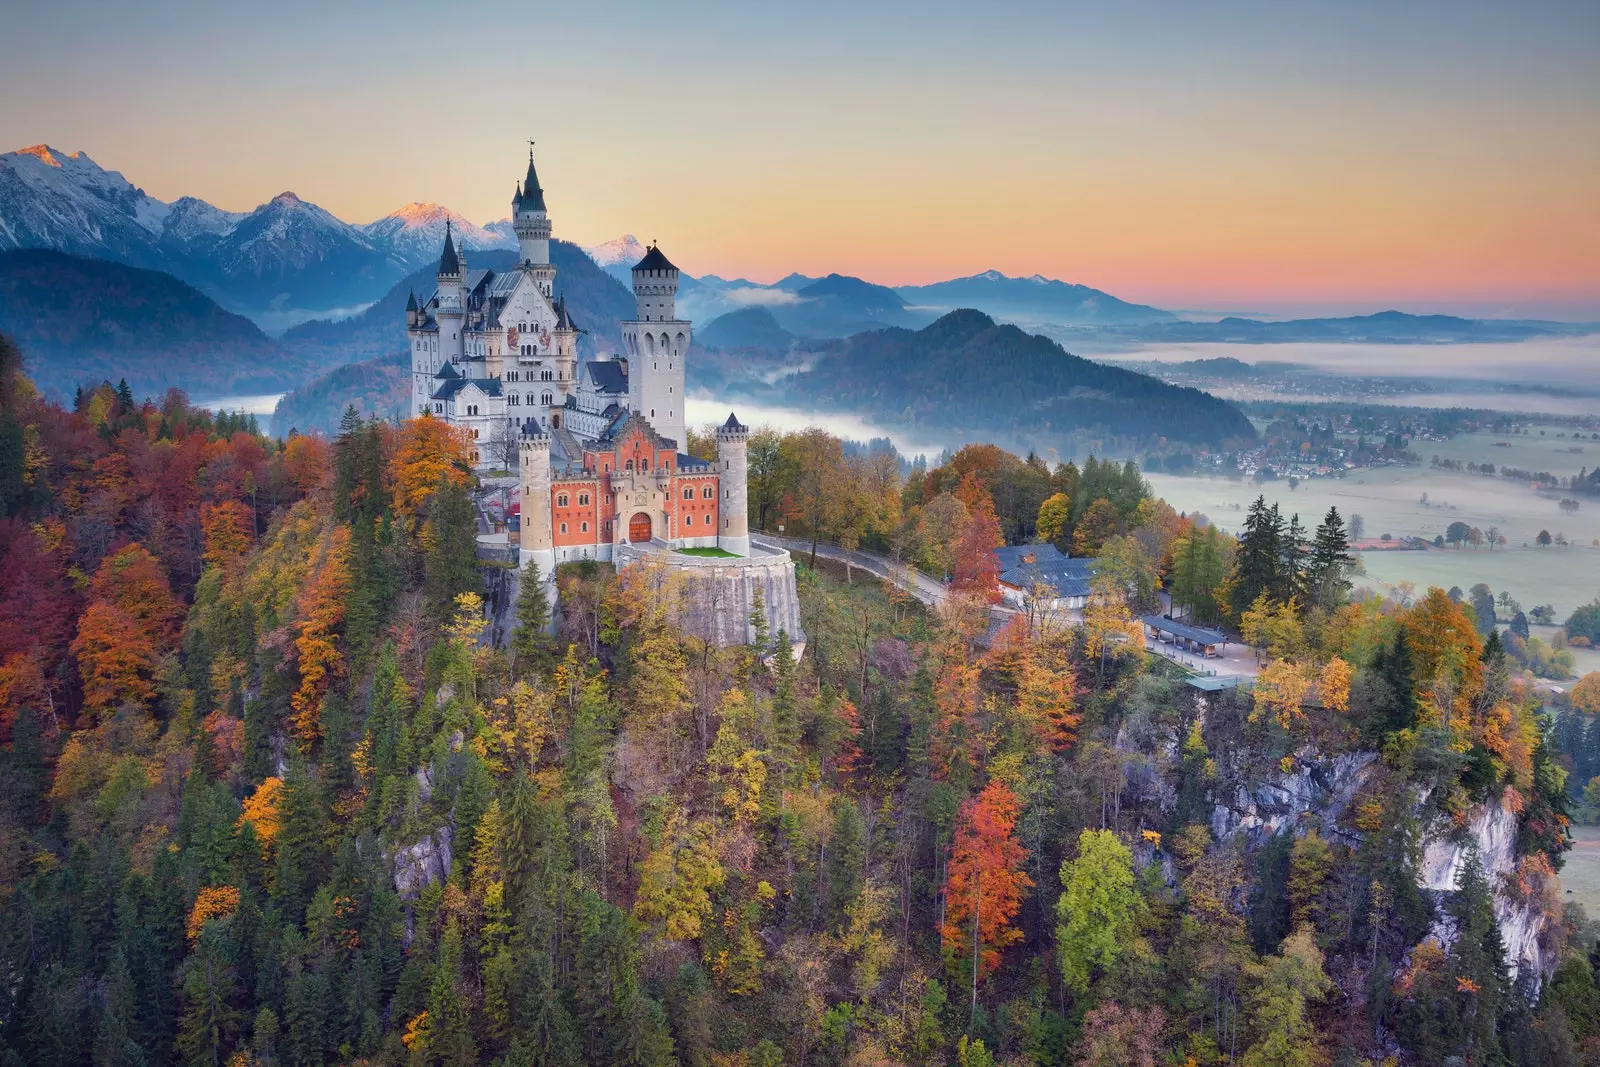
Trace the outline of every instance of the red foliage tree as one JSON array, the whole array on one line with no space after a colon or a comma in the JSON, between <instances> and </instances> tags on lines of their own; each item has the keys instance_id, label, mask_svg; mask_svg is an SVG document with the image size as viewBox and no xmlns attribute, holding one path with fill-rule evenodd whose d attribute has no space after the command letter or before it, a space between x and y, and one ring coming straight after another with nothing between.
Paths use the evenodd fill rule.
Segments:
<instances>
[{"instance_id":1,"label":"red foliage tree","mask_svg":"<svg viewBox=\"0 0 1600 1067\"><path fill-rule=\"evenodd\" d=\"M98 600L90 604L80 620L78 635L72 646L82 679L85 705L97 711L105 711L126 703L148 704L155 694L153 678L158 657L147 627L112 603Z\"/></svg>"},{"instance_id":2,"label":"red foliage tree","mask_svg":"<svg viewBox=\"0 0 1600 1067\"><path fill-rule=\"evenodd\" d=\"M967 506L969 520L954 550L952 591L975 593L991 604L1000 601L998 560L994 550L1004 543L991 494L971 472L963 477L954 494Z\"/></svg>"},{"instance_id":3,"label":"red foliage tree","mask_svg":"<svg viewBox=\"0 0 1600 1067\"><path fill-rule=\"evenodd\" d=\"M976 797L964 801L958 814L956 833L945 887L946 918L941 930L944 947L953 959L974 958L973 995L975 1001L977 982L999 968L1003 948L1020 941L1024 935L1010 924L1020 910L1024 892L1034 884L1021 868L1029 853L1013 836L1020 806L1014 794L1002 783L992 782Z\"/></svg>"}]
</instances>

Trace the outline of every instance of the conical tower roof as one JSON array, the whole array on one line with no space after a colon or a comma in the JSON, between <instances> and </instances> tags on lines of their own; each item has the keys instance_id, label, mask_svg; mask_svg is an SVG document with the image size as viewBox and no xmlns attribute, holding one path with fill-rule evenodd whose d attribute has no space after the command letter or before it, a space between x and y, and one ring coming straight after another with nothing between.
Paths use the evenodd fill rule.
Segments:
<instances>
[{"instance_id":1,"label":"conical tower roof","mask_svg":"<svg viewBox=\"0 0 1600 1067\"><path fill-rule=\"evenodd\" d=\"M438 275L449 275L460 274L460 260L454 245L450 222L447 218L447 228L446 237L438 268Z\"/></svg>"},{"instance_id":2,"label":"conical tower roof","mask_svg":"<svg viewBox=\"0 0 1600 1067\"><path fill-rule=\"evenodd\" d=\"M519 205L528 210L546 211L546 206L543 191L538 181L532 149L530 148L529 162L527 171L519 197Z\"/></svg>"}]
</instances>

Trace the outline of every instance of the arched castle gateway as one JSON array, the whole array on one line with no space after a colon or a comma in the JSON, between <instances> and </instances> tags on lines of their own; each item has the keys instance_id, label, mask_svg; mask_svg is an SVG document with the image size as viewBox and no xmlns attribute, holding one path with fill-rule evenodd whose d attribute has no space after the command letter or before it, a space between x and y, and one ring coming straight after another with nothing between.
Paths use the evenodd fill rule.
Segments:
<instances>
[{"instance_id":1,"label":"arched castle gateway","mask_svg":"<svg viewBox=\"0 0 1600 1067\"><path fill-rule=\"evenodd\" d=\"M537 563L555 601L554 572L558 564L590 558L625 566L647 559L683 572L690 592L684 628L724 645L749 641L748 615L759 591L772 635L784 629L796 643L802 640L792 561L783 550L751 544L747 522L747 430L732 413L718 429L714 462L686 454L685 365L692 340L692 324L676 316L679 271L654 244L632 270L636 318L622 323L622 357L578 360L577 327L555 289L555 269L549 259L550 222L531 152L526 175L511 202L520 263L508 272L468 269L448 227L433 294L407 303L406 320L412 355L413 413L440 418L469 431L479 471L518 467L521 512L519 560Z\"/></svg>"}]
</instances>

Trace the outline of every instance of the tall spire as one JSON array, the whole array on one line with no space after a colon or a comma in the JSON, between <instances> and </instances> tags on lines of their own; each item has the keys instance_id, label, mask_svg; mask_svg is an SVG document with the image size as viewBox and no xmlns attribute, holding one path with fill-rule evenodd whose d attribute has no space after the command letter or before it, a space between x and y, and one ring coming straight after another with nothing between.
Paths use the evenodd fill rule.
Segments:
<instances>
[{"instance_id":1,"label":"tall spire","mask_svg":"<svg viewBox=\"0 0 1600 1067\"><path fill-rule=\"evenodd\" d=\"M438 268L438 275L452 275L460 273L460 261L454 245L450 220L447 217L447 230L445 242Z\"/></svg>"},{"instance_id":2,"label":"tall spire","mask_svg":"<svg viewBox=\"0 0 1600 1067\"><path fill-rule=\"evenodd\" d=\"M546 206L543 192L537 177L533 153L533 141L530 140L529 163L521 194L521 203L527 210L546 211Z\"/></svg>"}]
</instances>

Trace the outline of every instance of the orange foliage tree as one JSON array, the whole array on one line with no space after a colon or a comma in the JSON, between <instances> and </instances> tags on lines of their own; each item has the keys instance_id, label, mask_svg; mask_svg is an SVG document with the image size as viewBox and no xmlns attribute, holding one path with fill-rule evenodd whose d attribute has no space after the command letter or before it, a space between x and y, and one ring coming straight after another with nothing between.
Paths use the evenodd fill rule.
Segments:
<instances>
[{"instance_id":1,"label":"orange foliage tree","mask_svg":"<svg viewBox=\"0 0 1600 1067\"><path fill-rule=\"evenodd\" d=\"M163 644L175 638L177 623L183 612L182 605L172 593L164 569L159 561L141 545L131 544L104 558L89 586L91 597L114 606L135 624L152 643Z\"/></svg>"},{"instance_id":2,"label":"orange foliage tree","mask_svg":"<svg viewBox=\"0 0 1600 1067\"><path fill-rule=\"evenodd\" d=\"M254 536L254 514L248 506L239 501L230 500L203 506L201 520L204 546L203 557L207 562L226 567L242 558L249 548Z\"/></svg>"},{"instance_id":3,"label":"orange foliage tree","mask_svg":"<svg viewBox=\"0 0 1600 1067\"><path fill-rule=\"evenodd\" d=\"M1475 622L1461 605L1451 600L1443 590L1435 587L1401 620L1414 658L1414 669L1419 701L1445 725L1459 725L1466 717L1470 703L1481 688L1483 678L1479 638Z\"/></svg>"},{"instance_id":4,"label":"orange foliage tree","mask_svg":"<svg viewBox=\"0 0 1600 1067\"><path fill-rule=\"evenodd\" d=\"M78 635L71 645L83 683L84 704L89 708L104 711L123 703L148 704L155 694L153 679L157 661L157 653L145 628L115 605L96 600L80 618Z\"/></svg>"},{"instance_id":5,"label":"orange foliage tree","mask_svg":"<svg viewBox=\"0 0 1600 1067\"><path fill-rule=\"evenodd\" d=\"M343 659L336 642L346 612L350 578L348 566L350 528L342 525L335 527L328 536L320 569L301 597L302 616L296 641L301 683L291 699L293 727L303 749L308 749L320 734L320 714L324 697L333 680L343 669Z\"/></svg>"},{"instance_id":6,"label":"orange foliage tree","mask_svg":"<svg viewBox=\"0 0 1600 1067\"><path fill-rule=\"evenodd\" d=\"M279 805L283 784L282 779L274 776L264 779L244 802L242 812L237 824L240 829L247 821L252 824L264 852L275 842L281 828Z\"/></svg>"},{"instance_id":7,"label":"orange foliage tree","mask_svg":"<svg viewBox=\"0 0 1600 1067\"><path fill-rule=\"evenodd\" d=\"M442 485L465 486L470 482L470 443L465 431L424 413L421 417L404 422L398 433L398 442L389 464L389 475L394 487L395 510L408 517L414 517L425 499Z\"/></svg>"},{"instance_id":8,"label":"orange foliage tree","mask_svg":"<svg viewBox=\"0 0 1600 1067\"><path fill-rule=\"evenodd\" d=\"M285 443L283 455L283 468L285 474L301 495L307 495L331 483L331 449L326 439L319 434L296 434Z\"/></svg>"},{"instance_id":9,"label":"orange foliage tree","mask_svg":"<svg viewBox=\"0 0 1600 1067\"><path fill-rule=\"evenodd\" d=\"M239 889L235 886L208 886L200 889L187 920L186 929L188 940L192 943L198 940L206 922L211 919L231 916L238 908L240 897Z\"/></svg>"},{"instance_id":10,"label":"orange foliage tree","mask_svg":"<svg viewBox=\"0 0 1600 1067\"><path fill-rule=\"evenodd\" d=\"M952 960L972 958L975 965L972 975L974 1004L977 982L1000 967L1002 949L1021 940L1024 935L1010 924L1020 910L1024 892L1035 883L1022 871L1028 852L1013 836L1020 809L1015 795L1003 784L992 781L978 796L964 801L958 814L954 845L945 887L946 917L941 933L944 947Z\"/></svg>"}]
</instances>

